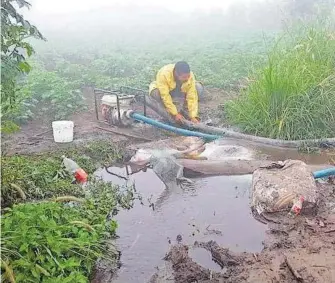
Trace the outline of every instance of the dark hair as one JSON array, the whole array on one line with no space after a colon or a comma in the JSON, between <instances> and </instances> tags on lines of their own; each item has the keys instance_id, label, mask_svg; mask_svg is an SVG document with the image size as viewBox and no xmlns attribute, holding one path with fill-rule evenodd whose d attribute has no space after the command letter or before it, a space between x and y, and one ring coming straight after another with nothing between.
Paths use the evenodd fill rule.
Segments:
<instances>
[{"instance_id":1,"label":"dark hair","mask_svg":"<svg viewBox=\"0 0 335 283\"><path fill-rule=\"evenodd\" d=\"M189 74L190 72L190 67L188 63L184 61L180 61L175 64L175 69L174 67L175 72L179 75L184 74Z\"/></svg>"}]
</instances>

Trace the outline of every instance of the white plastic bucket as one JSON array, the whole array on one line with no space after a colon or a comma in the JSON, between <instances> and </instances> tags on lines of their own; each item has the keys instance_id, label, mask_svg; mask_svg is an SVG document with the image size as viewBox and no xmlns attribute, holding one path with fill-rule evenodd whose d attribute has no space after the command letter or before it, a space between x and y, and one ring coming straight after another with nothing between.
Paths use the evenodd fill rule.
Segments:
<instances>
[{"instance_id":1,"label":"white plastic bucket","mask_svg":"<svg viewBox=\"0 0 335 283\"><path fill-rule=\"evenodd\" d=\"M73 121L53 121L52 124L54 141L57 143L63 143L72 142L73 140L73 133L74 125Z\"/></svg>"}]
</instances>

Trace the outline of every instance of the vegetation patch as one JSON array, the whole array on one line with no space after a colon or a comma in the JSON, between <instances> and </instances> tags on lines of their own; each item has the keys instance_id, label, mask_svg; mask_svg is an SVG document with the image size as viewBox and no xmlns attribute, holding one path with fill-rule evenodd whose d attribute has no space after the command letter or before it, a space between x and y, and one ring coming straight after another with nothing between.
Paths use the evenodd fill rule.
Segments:
<instances>
[{"instance_id":1,"label":"vegetation patch","mask_svg":"<svg viewBox=\"0 0 335 283\"><path fill-rule=\"evenodd\" d=\"M101 141L96 141L65 150L40 155L18 156L2 156L2 206L1 237L1 261L3 282L89 282L93 266L99 258L111 263L111 268L115 265L119 255L111 241L116 235L117 224L113 217L117 214L119 209L128 209L132 208L134 200L139 197L133 186L127 187L120 187L91 177L86 187L72 184L72 178L62 167L62 154L73 159L87 172L91 174L101 165L108 165L122 158L122 151L109 142Z\"/></svg>"},{"instance_id":2,"label":"vegetation patch","mask_svg":"<svg viewBox=\"0 0 335 283\"><path fill-rule=\"evenodd\" d=\"M63 119L76 112L84 109L85 103L82 89L87 86L93 86L104 89L117 89L122 86L128 86L147 90L150 83L155 77L156 72L164 65L181 60L187 60L195 74L197 79L201 81L208 87L217 87L235 90L241 79L247 77L252 66L258 66L265 62L265 56L267 48L260 32L254 31L249 34L240 32L236 35L226 31L216 31L205 34L200 39L198 32L193 31L188 34L190 41L181 41L173 35L168 35L168 42L150 42L151 36L139 38L134 34L128 31L119 43L115 44L113 36L100 40L96 48L85 42L64 36L62 40L55 41L53 38L49 38L47 43L35 43L37 54L28 60L32 68L28 75L23 76L17 86L17 95L23 101L2 119L13 121L19 125L47 113L48 117L54 119ZM55 50L50 54L50 45ZM122 53L118 48L122 42ZM267 40L272 41L272 33ZM112 42L107 40L113 38Z\"/></svg>"},{"instance_id":3,"label":"vegetation patch","mask_svg":"<svg viewBox=\"0 0 335 283\"><path fill-rule=\"evenodd\" d=\"M1 169L1 188L2 186L1 198L2 206L8 206L14 203L30 200L37 200L57 196L68 195L83 196L83 191L80 185L72 184L73 177L66 172L62 166L62 161L61 156L65 155L78 163L88 174L92 174L99 166L108 165L122 158L122 152L120 148L108 141L95 141L68 149L55 152L44 153L40 155L15 156L2 156L1 161L2 164Z\"/></svg>"},{"instance_id":4,"label":"vegetation patch","mask_svg":"<svg viewBox=\"0 0 335 283\"><path fill-rule=\"evenodd\" d=\"M238 100L230 102L226 106L227 116L231 123L237 125L245 132L266 137L292 140L301 139L335 137L335 77L334 73L335 61L335 37L331 24L322 22L312 25L300 25L284 32L268 55L268 62L266 66L256 73L252 82Z\"/></svg>"},{"instance_id":5,"label":"vegetation patch","mask_svg":"<svg viewBox=\"0 0 335 283\"><path fill-rule=\"evenodd\" d=\"M130 188L122 191L116 186L96 180L87 187L85 196L81 199L70 196L66 196L40 202L20 204L14 206L6 211L2 218L1 225L1 245L2 255L1 259L3 269L2 278L7 282L89 282L91 271L97 259L102 258L109 261L111 265L115 264L119 254L108 239L115 237L117 223L109 217L110 213L116 211L120 207L128 209L132 207L135 192Z\"/></svg>"}]
</instances>

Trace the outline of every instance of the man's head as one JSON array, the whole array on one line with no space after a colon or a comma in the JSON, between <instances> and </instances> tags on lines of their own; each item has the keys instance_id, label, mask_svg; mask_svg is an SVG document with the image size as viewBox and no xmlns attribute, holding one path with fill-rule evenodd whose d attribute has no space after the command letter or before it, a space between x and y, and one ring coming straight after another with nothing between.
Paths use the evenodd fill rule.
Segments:
<instances>
[{"instance_id":1,"label":"man's head","mask_svg":"<svg viewBox=\"0 0 335 283\"><path fill-rule=\"evenodd\" d=\"M183 61L180 61L175 64L174 73L176 79L182 82L183 82L187 81L190 77L190 68L187 62Z\"/></svg>"}]
</instances>

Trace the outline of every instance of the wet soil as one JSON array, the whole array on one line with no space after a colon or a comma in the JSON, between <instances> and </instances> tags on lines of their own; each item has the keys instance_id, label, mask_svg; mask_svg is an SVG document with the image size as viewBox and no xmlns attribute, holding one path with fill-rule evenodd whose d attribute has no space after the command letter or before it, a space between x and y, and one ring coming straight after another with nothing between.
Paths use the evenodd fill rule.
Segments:
<instances>
[{"instance_id":1,"label":"wet soil","mask_svg":"<svg viewBox=\"0 0 335 283\"><path fill-rule=\"evenodd\" d=\"M309 282L335 282L335 242L334 238L335 230L335 205L334 198L335 186L331 184L317 184L324 200L320 203L317 215L306 217L302 215L290 220L287 215L283 215L280 224L276 225L269 223L267 229L267 234L264 244L264 249L259 253L237 253L227 246L221 245L214 241L204 242L194 242L193 247L185 243L177 243L171 247L165 259L167 261L150 280L151 283L158 282L253 282ZM194 246L203 248L211 253L212 260L226 269L220 273L215 269L209 269L193 260L190 251ZM248 229L243 227L241 232L248 234Z\"/></svg>"},{"instance_id":2,"label":"wet soil","mask_svg":"<svg viewBox=\"0 0 335 283\"><path fill-rule=\"evenodd\" d=\"M84 88L83 93L86 103L85 110L76 112L67 119L73 121L75 126L74 131L74 143L81 143L93 140L106 139L117 142L121 142L129 140L140 142L151 140L156 140L173 136L173 134L167 132L159 131L149 125L137 123L130 128L119 128L110 126L103 122L96 119L93 88ZM47 115L38 117L22 126L20 131L9 136L2 135L2 150L3 154L11 155L16 154L26 154L37 153L69 147L67 144L56 144L53 140L52 130L51 126L52 120ZM237 95L235 92L228 92L218 89L207 88L206 93L206 99L201 104L201 116L206 120L211 119L214 124L219 124L221 112L220 107L227 100ZM142 114L143 110L143 105L139 104L133 104L132 108ZM148 116L155 118L159 118L154 112L148 109ZM109 132L96 127L106 128L115 132ZM130 137L132 136L142 137L143 139Z\"/></svg>"},{"instance_id":3,"label":"wet soil","mask_svg":"<svg viewBox=\"0 0 335 283\"><path fill-rule=\"evenodd\" d=\"M333 275L335 250L333 237L335 225L335 186L327 183L318 183L321 202L316 215L302 216L292 219L285 214L269 215L267 225L263 224L254 219L250 212L249 197L251 182L251 175L237 176L221 176L195 179L195 187L184 190L176 188L167 190L151 169L133 175L130 180L125 181L126 169L121 167L100 170L96 174L106 180L122 185L128 184L134 181L137 189L143 196L142 202L146 205L137 204L132 210L120 212L117 219L120 226L118 232L120 237L118 242L121 252L121 267L112 282L284 282L334 282ZM284 160L288 157L303 160L312 165L331 163L331 155L325 154L307 155L294 150L284 151L270 147L260 147L256 144L248 144L248 149L255 157L273 160ZM130 146L134 150L139 147L147 147L162 148L180 143L180 138ZM226 145L245 145L243 141L233 141L225 140L220 143ZM326 269L328 273L319 270Z\"/></svg>"}]
</instances>

